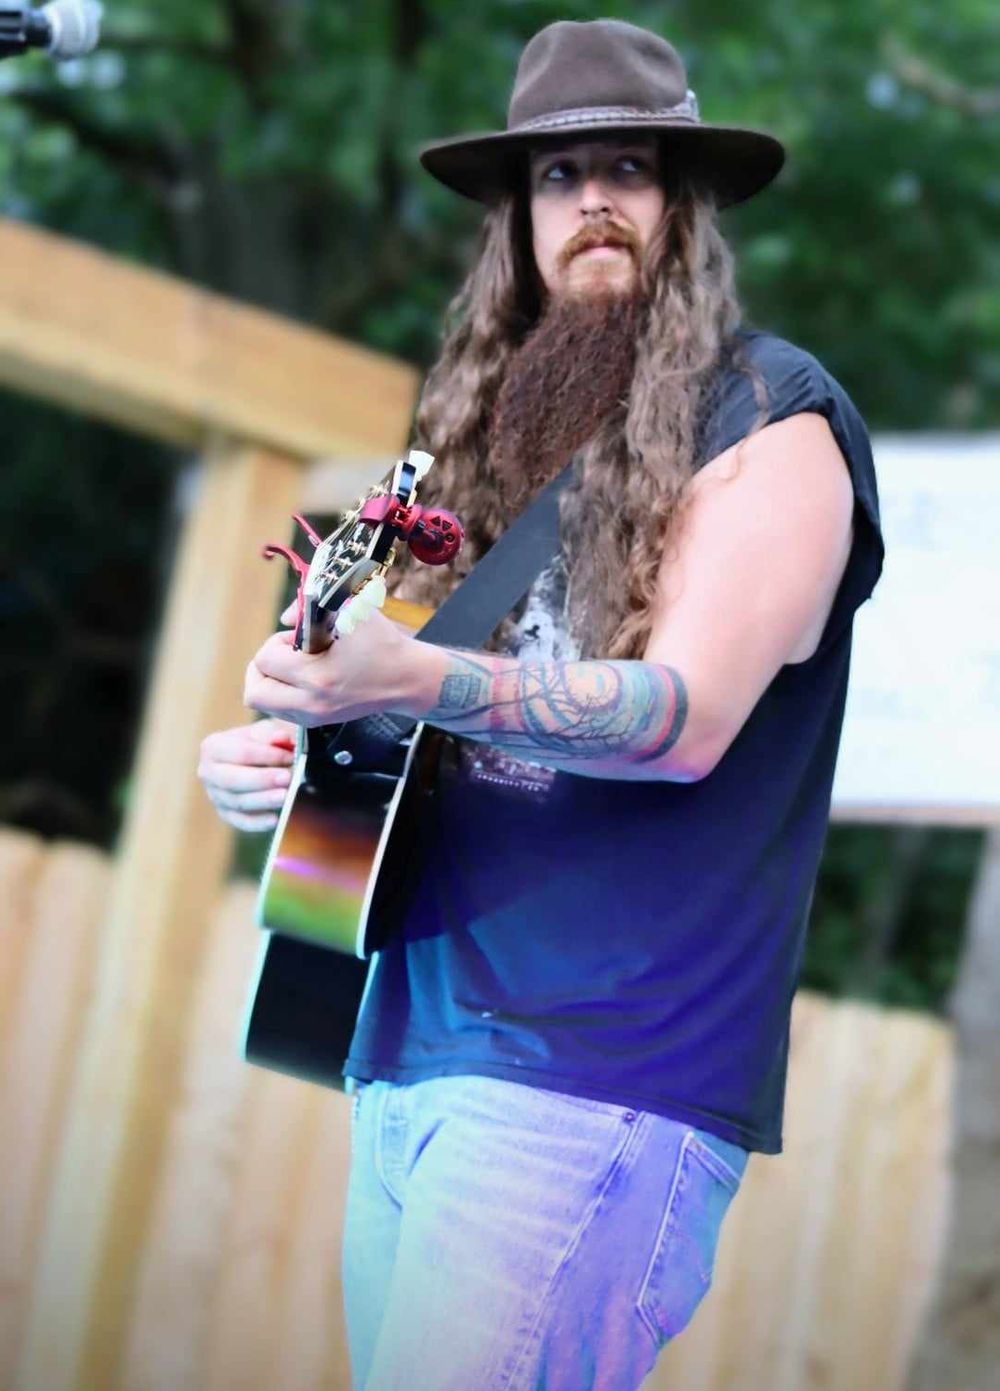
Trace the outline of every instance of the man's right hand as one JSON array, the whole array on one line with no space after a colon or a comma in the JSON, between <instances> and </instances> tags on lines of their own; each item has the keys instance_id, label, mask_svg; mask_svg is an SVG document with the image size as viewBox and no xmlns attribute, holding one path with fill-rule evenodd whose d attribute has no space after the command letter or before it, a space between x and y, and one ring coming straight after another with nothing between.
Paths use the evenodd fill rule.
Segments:
<instances>
[{"instance_id":1,"label":"man's right hand","mask_svg":"<svg viewBox=\"0 0 1000 1391\"><path fill-rule=\"evenodd\" d=\"M197 772L211 801L224 821L239 831L268 831L275 826L291 778L296 732L295 724L268 717L244 726L208 734L202 742Z\"/></svg>"}]
</instances>

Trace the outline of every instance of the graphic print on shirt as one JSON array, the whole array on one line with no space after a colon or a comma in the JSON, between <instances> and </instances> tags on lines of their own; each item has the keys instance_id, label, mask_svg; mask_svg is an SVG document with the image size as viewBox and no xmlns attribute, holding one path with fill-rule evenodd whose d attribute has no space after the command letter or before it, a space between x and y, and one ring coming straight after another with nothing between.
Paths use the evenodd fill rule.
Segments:
<instances>
[{"instance_id":1,"label":"graphic print on shirt","mask_svg":"<svg viewBox=\"0 0 1000 1391\"><path fill-rule=\"evenodd\" d=\"M567 579L563 557L559 556L539 575L527 595L524 612L517 624L508 649L510 655L531 662L570 661L579 659L579 648L570 634L567 613ZM547 800L556 776L556 770L541 763L523 759L487 744L464 741L460 744L460 763L466 780L503 788L514 795L538 802Z\"/></svg>"}]
</instances>

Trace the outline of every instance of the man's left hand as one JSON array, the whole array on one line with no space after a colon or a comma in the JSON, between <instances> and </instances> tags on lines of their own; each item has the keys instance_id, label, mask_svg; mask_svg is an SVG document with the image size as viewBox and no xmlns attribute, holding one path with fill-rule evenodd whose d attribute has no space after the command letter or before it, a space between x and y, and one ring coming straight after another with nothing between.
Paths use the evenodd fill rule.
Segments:
<instances>
[{"instance_id":1,"label":"man's left hand","mask_svg":"<svg viewBox=\"0 0 1000 1391\"><path fill-rule=\"evenodd\" d=\"M405 634L391 621L376 609L351 634L339 636L325 652L316 654L294 650L292 631L277 632L263 644L247 667L243 702L251 709L307 728L353 720L378 712L410 713L430 665L438 658L437 650Z\"/></svg>"}]
</instances>

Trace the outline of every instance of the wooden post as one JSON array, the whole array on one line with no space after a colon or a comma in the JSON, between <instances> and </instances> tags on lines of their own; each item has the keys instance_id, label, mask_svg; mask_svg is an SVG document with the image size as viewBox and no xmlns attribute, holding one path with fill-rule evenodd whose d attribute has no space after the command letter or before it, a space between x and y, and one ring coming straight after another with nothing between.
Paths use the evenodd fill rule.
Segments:
<instances>
[{"instance_id":1,"label":"wooden post","mask_svg":"<svg viewBox=\"0 0 1000 1391\"><path fill-rule=\"evenodd\" d=\"M965 952L948 1010L957 1030L959 1070L951 1136L953 1191L945 1255L908 1391L990 1391L997 1385L997 1366L1000 1359L1000 1205L997 1200L997 1157L1000 1152L1000 828L994 828L986 835L967 916Z\"/></svg>"},{"instance_id":2,"label":"wooden post","mask_svg":"<svg viewBox=\"0 0 1000 1391\"><path fill-rule=\"evenodd\" d=\"M301 461L258 448L221 444L209 451L184 533L150 691L133 792L116 865L97 996L84 1040L40 1258L36 1295L20 1376L22 1386L50 1391L117 1387L136 1271L179 1085L191 1000L206 944L206 925L231 856L231 834L212 810L194 774L200 741L207 731L249 718L242 704L243 675L248 657L272 626L284 568L264 563L250 542L282 538L297 499Z\"/></svg>"}]
</instances>

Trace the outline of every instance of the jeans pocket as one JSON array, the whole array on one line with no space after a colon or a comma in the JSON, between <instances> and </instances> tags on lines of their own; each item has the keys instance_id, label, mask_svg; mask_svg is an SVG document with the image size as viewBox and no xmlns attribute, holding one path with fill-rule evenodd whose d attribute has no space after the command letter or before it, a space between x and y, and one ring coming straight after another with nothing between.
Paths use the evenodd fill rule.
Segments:
<instances>
[{"instance_id":1,"label":"jeans pocket","mask_svg":"<svg viewBox=\"0 0 1000 1391\"><path fill-rule=\"evenodd\" d=\"M740 1176L693 1130L684 1134L666 1205L647 1265L637 1301L638 1312L659 1346L677 1335L687 1325L710 1286L722 1220L740 1184Z\"/></svg>"}]
</instances>

